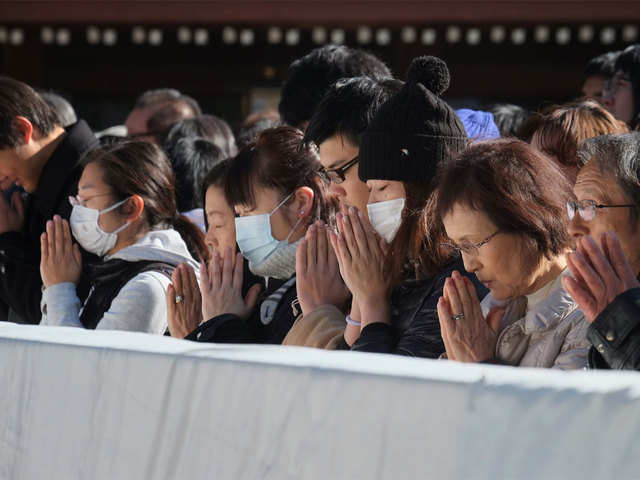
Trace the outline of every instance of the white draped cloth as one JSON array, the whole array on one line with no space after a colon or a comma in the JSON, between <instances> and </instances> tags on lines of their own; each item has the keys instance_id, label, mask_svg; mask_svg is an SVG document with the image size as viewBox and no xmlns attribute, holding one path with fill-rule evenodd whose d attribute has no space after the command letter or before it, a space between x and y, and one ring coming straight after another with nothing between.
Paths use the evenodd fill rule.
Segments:
<instances>
[{"instance_id":1,"label":"white draped cloth","mask_svg":"<svg viewBox=\"0 0 640 480\"><path fill-rule=\"evenodd\" d=\"M9 479L378 479L443 478L478 479L640 478L640 374L619 372L557 371L457 363L354 352L332 352L294 347L266 346L208 345L138 333L1 324L0 329L0 479Z\"/></svg>"}]
</instances>

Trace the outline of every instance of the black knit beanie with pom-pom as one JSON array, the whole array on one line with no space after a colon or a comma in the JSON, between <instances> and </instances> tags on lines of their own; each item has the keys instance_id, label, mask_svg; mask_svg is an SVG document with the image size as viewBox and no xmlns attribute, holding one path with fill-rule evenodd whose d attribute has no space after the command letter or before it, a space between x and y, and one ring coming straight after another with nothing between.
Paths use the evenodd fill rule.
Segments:
<instances>
[{"instance_id":1,"label":"black knit beanie with pom-pom","mask_svg":"<svg viewBox=\"0 0 640 480\"><path fill-rule=\"evenodd\" d=\"M438 58L424 55L413 60L407 73L407 80L400 92L382 105L361 139L359 153L359 176L362 181L370 179L405 181L429 181L434 178L439 165L466 147L468 140L464 126L455 112L440 96L449 87L450 75L445 62Z\"/></svg>"}]
</instances>

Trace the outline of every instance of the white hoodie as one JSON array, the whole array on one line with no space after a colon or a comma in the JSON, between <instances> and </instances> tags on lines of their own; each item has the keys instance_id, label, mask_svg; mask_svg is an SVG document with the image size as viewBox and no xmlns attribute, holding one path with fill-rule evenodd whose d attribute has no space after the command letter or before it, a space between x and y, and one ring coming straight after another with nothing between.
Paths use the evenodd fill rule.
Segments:
<instances>
[{"instance_id":1,"label":"white hoodie","mask_svg":"<svg viewBox=\"0 0 640 480\"><path fill-rule=\"evenodd\" d=\"M96 326L96 329L127 330L159 334L163 334L167 327L166 290L171 281L161 272L142 272L126 283L112 302L110 308ZM157 261L176 266L181 263L187 263L197 271L198 264L189 253L185 243L177 231L170 229L151 231L136 243L117 252L113 255L104 257L104 261L119 259L127 261ZM72 283L59 283L44 290L41 303L42 317L40 325L84 327L79 319L83 308L76 294L76 286Z\"/></svg>"}]
</instances>

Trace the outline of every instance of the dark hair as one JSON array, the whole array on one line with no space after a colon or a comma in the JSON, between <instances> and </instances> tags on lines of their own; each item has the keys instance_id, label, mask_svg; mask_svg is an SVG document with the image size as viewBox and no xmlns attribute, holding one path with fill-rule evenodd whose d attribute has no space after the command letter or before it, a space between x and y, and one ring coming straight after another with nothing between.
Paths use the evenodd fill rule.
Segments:
<instances>
[{"instance_id":1,"label":"dark hair","mask_svg":"<svg viewBox=\"0 0 640 480\"><path fill-rule=\"evenodd\" d=\"M451 259L451 255L440 249L440 244L444 239L444 229L435 209L437 193L434 189L434 181L402 182L405 190L405 207L402 213L402 223L388 250L387 259L387 272L393 285L399 284L404 278L428 279L440 272L446 263Z\"/></svg>"},{"instance_id":2,"label":"dark hair","mask_svg":"<svg viewBox=\"0 0 640 480\"><path fill-rule=\"evenodd\" d=\"M566 213L566 202L573 197L571 186L559 167L547 157L523 141L510 139L474 143L454 161L441 170L438 192L437 212L442 219L458 202L475 210L485 213L501 233L521 235L527 242L531 260L560 255L569 244L570 237L567 231L568 221Z\"/></svg>"},{"instance_id":3,"label":"dark hair","mask_svg":"<svg viewBox=\"0 0 640 480\"><path fill-rule=\"evenodd\" d=\"M303 133L294 127L282 126L263 131L254 142L243 149L231 162L225 182L225 195L230 206L245 205L251 208L255 206L255 188L259 186L277 190L284 196L290 194L300 187L308 187L313 189L315 217L326 222L330 221L324 185L317 175L321 165L315 145L304 142Z\"/></svg>"},{"instance_id":4,"label":"dark hair","mask_svg":"<svg viewBox=\"0 0 640 480\"><path fill-rule=\"evenodd\" d=\"M205 176L202 182L201 194L202 202L202 207L205 212L204 218L205 220L205 225L207 232L209 227L208 222L208 218L206 214L206 192L211 187L216 187L224 190L226 178L230 163L230 159L225 159L216 164Z\"/></svg>"},{"instance_id":5,"label":"dark hair","mask_svg":"<svg viewBox=\"0 0 640 480\"><path fill-rule=\"evenodd\" d=\"M577 158L578 145L585 139L607 134L623 133L627 131L627 127L599 104L594 101L589 100L581 102L569 103L564 105L551 107L545 113L535 114L536 129L534 134L537 138L543 152L557 158L562 168L567 168L577 169L578 165Z\"/></svg>"},{"instance_id":6,"label":"dark hair","mask_svg":"<svg viewBox=\"0 0 640 480\"><path fill-rule=\"evenodd\" d=\"M635 230L640 214L640 132L633 132L624 134L604 135L586 140L580 146L578 153L578 158L581 165L585 165L595 158L601 171L610 173L617 182L629 200L636 206L629 209L630 218Z\"/></svg>"},{"instance_id":7,"label":"dark hair","mask_svg":"<svg viewBox=\"0 0 640 480\"><path fill-rule=\"evenodd\" d=\"M528 111L522 107L514 104L493 104L487 110L494 116L494 121L498 127L501 137L505 138L510 137L514 137L519 138L519 132L523 124L526 122L530 115Z\"/></svg>"},{"instance_id":8,"label":"dark hair","mask_svg":"<svg viewBox=\"0 0 640 480\"><path fill-rule=\"evenodd\" d=\"M194 257L208 259L208 250L204 243L204 234L196 225L177 212L174 185L174 175L170 164L162 150L152 143L140 141L129 141L95 149L87 154L84 159L85 164L96 162L103 173L103 181L111 187L116 200L121 201L138 194L144 201L144 216L149 230L172 227L179 232ZM121 214L126 207L126 204L120 207Z\"/></svg>"},{"instance_id":9,"label":"dark hair","mask_svg":"<svg viewBox=\"0 0 640 480\"><path fill-rule=\"evenodd\" d=\"M616 62L615 71L621 71L630 78L632 86L633 101L634 103L632 120L630 124L630 128L637 130L640 126L640 44L635 44L628 47L621 52Z\"/></svg>"},{"instance_id":10,"label":"dark hair","mask_svg":"<svg viewBox=\"0 0 640 480\"><path fill-rule=\"evenodd\" d=\"M202 115L200 116L179 121L171 126L166 136L164 143L164 147L170 156L176 145L181 139L188 137L199 137L212 143L220 149L225 159L237 155L237 149L235 139L232 131L229 125L225 120L213 115Z\"/></svg>"},{"instance_id":11,"label":"dark hair","mask_svg":"<svg viewBox=\"0 0 640 480\"><path fill-rule=\"evenodd\" d=\"M255 140L258 135L264 130L277 127L283 125L279 118L275 118L272 116L263 116L256 120L242 126L238 132L236 139L237 146L240 150Z\"/></svg>"},{"instance_id":12,"label":"dark hair","mask_svg":"<svg viewBox=\"0 0 640 480\"><path fill-rule=\"evenodd\" d=\"M73 107L69 101L60 95L53 92L39 92L40 95L44 100L56 114L60 125L65 128L77 122L77 116Z\"/></svg>"},{"instance_id":13,"label":"dark hair","mask_svg":"<svg viewBox=\"0 0 640 480\"><path fill-rule=\"evenodd\" d=\"M112 146L116 144L130 142L128 141L132 141L126 137L116 135L112 135L109 134L105 135L101 135L98 140L101 147L107 147Z\"/></svg>"},{"instance_id":14,"label":"dark hair","mask_svg":"<svg viewBox=\"0 0 640 480\"><path fill-rule=\"evenodd\" d=\"M373 55L360 50L338 45L326 45L315 49L306 55L292 62L288 69L287 77L283 86L279 106L280 113L285 123L298 127L311 118L317 105L329 87L339 79L360 76L367 76L379 80L392 77L390 70L382 61Z\"/></svg>"},{"instance_id":15,"label":"dark hair","mask_svg":"<svg viewBox=\"0 0 640 480\"><path fill-rule=\"evenodd\" d=\"M56 114L34 89L24 83L5 76L0 76L0 149L14 148L23 144L22 136L15 123L15 117L22 116L29 120L38 133L45 136L51 133L55 126L61 126Z\"/></svg>"},{"instance_id":16,"label":"dark hair","mask_svg":"<svg viewBox=\"0 0 640 480\"><path fill-rule=\"evenodd\" d=\"M196 100L189 96L182 94L179 90L170 88L162 88L145 91L135 100L134 109L142 109L154 106L155 105L161 105L169 103L175 100L182 100L187 103L194 112L194 116L198 116L202 114L201 108Z\"/></svg>"},{"instance_id":17,"label":"dark hair","mask_svg":"<svg viewBox=\"0 0 640 480\"><path fill-rule=\"evenodd\" d=\"M147 121L146 125L146 129L149 135L153 135L157 143L162 146L165 142L167 133L174 124L182 120L195 117L198 113L182 98L171 101L164 105L152 114Z\"/></svg>"},{"instance_id":18,"label":"dark hair","mask_svg":"<svg viewBox=\"0 0 640 480\"><path fill-rule=\"evenodd\" d=\"M589 60L586 64L583 72L585 77L596 76L601 76L607 78L611 78L615 72L615 66L617 59L622 52L620 51L612 51L597 56Z\"/></svg>"},{"instance_id":19,"label":"dark hair","mask_svg":"<svg viewBox=\"0 0 640 480\"><path fill-rule=\"evenodd\" d=\"M203 200L201 196L202 181L209 170L225 158L224 153L216 145L202 138L185 137L176 142L168 157L174 170L175 178L176 196L178 211L184 212L199 208Z\"/></svg>"},{"instance_id":20,"label":"dark hair","mask_svg":"<svg viewBox=\"0 0 640 480\"><path fill-rule=\"evenodd\" d=\"M382 80L377 80L367 77L356 77L340 80L331 86L316 108L305 133L307 139L319 145L327 139L337 134L341 135L355 146L359 146L361 134L365 131L383 103L399 92L403 84L401 81L392 79Z\"/></svg>"}]
</instances>

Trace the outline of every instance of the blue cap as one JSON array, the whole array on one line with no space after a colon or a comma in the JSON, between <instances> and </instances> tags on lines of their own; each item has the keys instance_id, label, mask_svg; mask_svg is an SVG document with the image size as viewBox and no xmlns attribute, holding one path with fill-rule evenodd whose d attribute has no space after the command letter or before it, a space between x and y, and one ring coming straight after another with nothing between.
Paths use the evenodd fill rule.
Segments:
<instances>
[{"instance_id":1,"label":"blue cap","mask_svg":"<svg viewBox=\"0 0 640 480\"><path fill-rule=\"evenodd\" d=\"M473 141L484 140L488 140L500 138L500 133L498 128L494 121L493 115L489 112L467 109L460 109L456 111L464 126L468 137Z\"/></svg>"}]
</instances>

